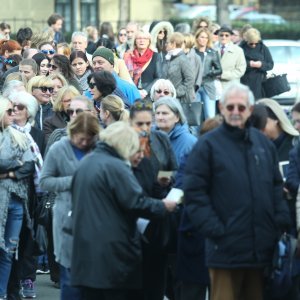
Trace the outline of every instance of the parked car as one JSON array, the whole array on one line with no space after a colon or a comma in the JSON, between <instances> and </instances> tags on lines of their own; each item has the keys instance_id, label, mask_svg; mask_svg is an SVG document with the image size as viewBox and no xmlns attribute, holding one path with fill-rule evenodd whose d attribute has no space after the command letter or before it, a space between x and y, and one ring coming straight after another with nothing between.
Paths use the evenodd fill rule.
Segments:
<instances>
[{"instance_id":1,"label":"parked car","mask_svg":"<svg viewBox=\"0 0 300 300\"><path fill-rule=\"evenodd\" d=\"M250 11L246 13L235 19L238 20L244 21L250 23L266 23L271 24L286 25L287 23L287 21L279 15L272 14L268 14L260 13L257 11Z\"/></svg>"},{"instance_id":2,"label":"parked car","mask_svg":"<svg viewBox=\"0 0 300 300\"><path fill-rule=\"evenodd\" d=\"M280 104L285 105L293 105L295 102L300 101L300 42L292 40L264 40L265 45L268 46L274 61L274 68L268 73L281 74L287 73L287 78L289 83L291 87L291 90L287 92L274 97Z\"/></svg>"}]
</instances>

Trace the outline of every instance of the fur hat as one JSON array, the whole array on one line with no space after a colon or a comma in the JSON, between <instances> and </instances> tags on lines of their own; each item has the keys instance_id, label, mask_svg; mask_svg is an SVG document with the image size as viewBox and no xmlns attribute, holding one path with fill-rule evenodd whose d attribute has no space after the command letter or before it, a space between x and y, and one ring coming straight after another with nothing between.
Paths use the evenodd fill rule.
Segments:
<instances>
[{"instance_id":1,"label":"fur hat","mask_svg":"<svg viewBox=\"0 0 300 300\"><path fill-rule=\"evenodd\" d=\"M286 114L278 102L272 99L266 98L264 98L256 102L259 104L262 104L269 108L273 113L278 120L280 126L283 131L288 134L294 136L299 136L299 132L293 127Z\"/></svg>"},{"instance_id":2,"label":"fur hat","mask_svg":"<svg viewBox=\"0 0 300 300\"><path fill-rule=\"evenodd\" d=\"M92 59L97 56L103 57L105 59L111 64L114 65L114 56L113 52L110 49L102 47L100 48L99 48L93 53L92 58Z\"/></svg>"}]
</instances>

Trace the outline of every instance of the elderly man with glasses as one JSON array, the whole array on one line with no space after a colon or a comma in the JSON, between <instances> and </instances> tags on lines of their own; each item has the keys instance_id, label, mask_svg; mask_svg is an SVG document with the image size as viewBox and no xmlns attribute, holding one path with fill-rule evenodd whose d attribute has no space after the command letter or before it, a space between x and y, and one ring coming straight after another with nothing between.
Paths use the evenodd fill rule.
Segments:
<instances>
[{"instance_id":1,"label":"elderly man with glasses","mask_svg":"<svg viewBox=\"0 0 300 300\"><path fill-rule=\"evenodd\" d=\"M216 46L216 50L218 50L220 55L221 61L222 73L220 78L223 89L232 81L239 82L241 77L243 76L246 70L246 62L244 54L242 49L238 45L233 44L232 39L233 31L229 27L223 26L218 30L214 32L219 36L219 42Z\"/></svg>"},{"instance_id":2,"label":"elderly man with glasses","mask_svg":"<svg viewBox=\"0 0 300 300\"><path fill-rule=\"evenodd\" d=\"M263 274L266 267L271 265L272 257L279 232L289 226L289 212L283 197L283 184L275 148L263 134L248 124L248 119L253 109L254 97L249 88L239 83L234 83L226 88L220 102L220 111L224 118L224 123L216 129L200 138L195 146L188 159L184 177L185 211L195 230L203 235L206 239L206 263L209 269L211 284L211 300L250 299L263 300Z\"/></svg>"}]
</instances>

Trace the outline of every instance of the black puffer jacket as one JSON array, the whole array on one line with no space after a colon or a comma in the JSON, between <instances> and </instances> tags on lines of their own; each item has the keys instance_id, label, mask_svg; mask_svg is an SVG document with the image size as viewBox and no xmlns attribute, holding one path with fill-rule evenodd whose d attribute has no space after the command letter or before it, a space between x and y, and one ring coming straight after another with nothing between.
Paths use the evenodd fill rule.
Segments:
<instances>
[{"instance_id":1,"label":"black puffer jacket","mask_svg":"<svg viewBox=\"0 0 300 300\"><path fill-rule=\"evenodd\" d=\"M270 263L280 228L290 223L288 210L283 198L283 188L282 179L279 171L276 150L270 141L256 129L250 127L245 130L229 126L225 123L220 127L200 138L189 157L187 164L184 186L187 213L195 228L199 230L207 239L206 250L207 267L218 268L249 268L264 267Z\"/></svg>"}]
</instances>

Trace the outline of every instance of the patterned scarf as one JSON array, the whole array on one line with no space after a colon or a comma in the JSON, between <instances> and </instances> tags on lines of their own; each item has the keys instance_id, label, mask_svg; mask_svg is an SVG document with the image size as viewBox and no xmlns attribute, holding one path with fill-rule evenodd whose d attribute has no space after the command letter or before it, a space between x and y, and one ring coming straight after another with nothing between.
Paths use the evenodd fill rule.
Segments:
<instances>
[{"instance_id":1,"label":"patterned scarf","mask_svg":"<svg viewBox=\"0 0 300 300\"><path fill-rule=\"evenodd\" d=\"M143 67L147 64L149 64L151 60L153 55L153 51L152 50L148 48L144 53L143 55L140 55L137 49L134 49L132 53L124 58L126 64L136 86L137 84L138 86L138 82L144 70Z\"/></svg>"},{"instance_id":2,"label":"patterned scarf","mask_svg":"<svg viewBox=\"0 0 300 300\"><path fill-rule=\"evenodd\" d=\"M27 122L24 127L19 126L15 124L11 125L13 127L26 135L29 141L29 145L35 161L35 165L34 182L36 193L39 194L43 192L40 187L39 183L40 181L40 177L43 164L43 159L40 152L39 148L33 139L30 133L31 129L31 123Z\"/></svg>"}]
</instances>

